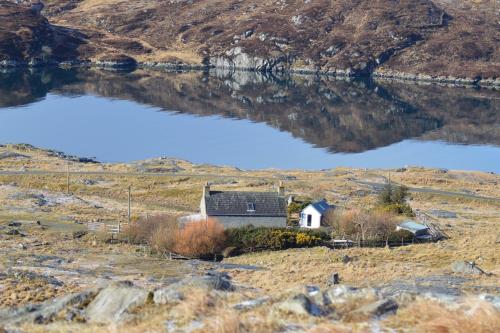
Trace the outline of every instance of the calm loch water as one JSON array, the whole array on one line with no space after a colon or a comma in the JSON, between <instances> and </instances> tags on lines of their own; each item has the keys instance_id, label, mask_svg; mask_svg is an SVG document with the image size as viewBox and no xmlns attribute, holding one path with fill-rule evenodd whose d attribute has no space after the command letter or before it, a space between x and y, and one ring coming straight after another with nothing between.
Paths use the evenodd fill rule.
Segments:
<instances>
[{"instance_id":1,"label":"calm loch water","mask_svg":"<svg viewBox=\"0 0 500 333\"><path fill-rule=\"evenodd\" d=\"M310 77L277 78L249 73L171 73L138 70L130 73L122 73L91 70L53 70L19 71L0 73L0 143L26 143L105 161L130 161L162 156L181 158L194 162L236 166L242 168L322 169L341 166L375 168L393 168L407 165L500 172L500 92L486 89L465 89L365 81L348 82Z\"/></svg>"}]
</instances>

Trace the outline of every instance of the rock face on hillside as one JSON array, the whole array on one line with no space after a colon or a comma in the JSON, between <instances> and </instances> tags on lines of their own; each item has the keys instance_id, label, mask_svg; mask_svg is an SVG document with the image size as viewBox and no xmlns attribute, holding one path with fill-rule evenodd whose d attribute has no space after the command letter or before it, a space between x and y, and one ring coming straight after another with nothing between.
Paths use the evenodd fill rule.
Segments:
<instances>
[{"instance_id":1,"label":"rock face on hillside","mask_svg":"<svg viewBox=\"0 0 500 333\"><path fill-rule=\"evenodd\" d=\"M119 43L120 39L109 38L109 43L115 43L112 48L107 48L103 41L104 35L98 31L84 28L75 28L68 25L63 26L51 24L39 11L44 7L36 2L26 4L21 1L12 1L0 0L0 67L24 65L34 66L65 62L74 63L93 61L102 66L107 66L108 59L114 64L135 64L135 60L123 54L133 48L129 43Z\"/></svg>"},{"instance_id":2,"label":"rock face on hillside","mask_svg":"<svg viewBox=\"0 0 500 333\"><path fill-rule=\"evenodd\" d=\"M159 63L198 65L276 72L293 70L297 71L343 75L365 75L376 71L381 74L399 72L447 77L496 78L500 72L500 52L498 48L498 12L493 11L494 1L442 0L369 0L309 1L289 0L269 2L265 0L235 1L219 0L179 1L140 0L131 2L102 0L56 0L48 2L43 13L52 23L86 32L90 41L100 45L99 51L85 52L86 56L123 54L143 63L154 64ZM31 16L28 21L40 25L43 18ZM4 59L20 57L20 54L1 54ZM7 42L10 37L4 35L1 42ZM6 1L0 1L1 8L6 7Z\"/></svg>"},{"instance_id":3,"label":"rock face on hillside","mask_svg":"<svg viewBox=\"0 0 500 333\"><path fill-rule=\"evenodd\" d=\"M60 60L73 59L78 56L78 48L84 41L78 32L65 28L52 26L46 19L28 6L19 5L6 1L0 1L0 63L6 65L18 62L26 62L33 65L39 63L51 60Z\"/></svg>"}]
</instances>

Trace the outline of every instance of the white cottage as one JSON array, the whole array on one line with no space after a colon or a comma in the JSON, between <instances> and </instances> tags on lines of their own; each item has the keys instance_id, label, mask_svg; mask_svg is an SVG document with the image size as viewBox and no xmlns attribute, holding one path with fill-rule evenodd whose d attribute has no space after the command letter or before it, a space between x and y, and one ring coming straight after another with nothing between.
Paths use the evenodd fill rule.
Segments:
<instances>
[{"instance_id":1,"label":"white cottage","mask_svg":"<svg viewBox=\"0 0 500 333\"><path fill-rule=\"evenodd\" d=\"M287 217L287 207L285 195L285 188L281 182L276 192L257 192L235 191L213 191L207 183L203 188L203 193L200 205L200 215L203 220L210 218L214 218L225 227L241 227L251 225L255 226L274 227L286 227Z\"/></svg>"},{"instance_id":2,"label":"white cottage","mask_svg":"<svg viewBox=\"0 0 500 333\"><path fill-rule=\"evenodd\" d=\"M335 208L335 206L329 205L325 199L314 203L313 203L304 208L301 213L299 223L300 227L307 228L318 228L322 226L322 221L325 215L330 210Z\"/></svg>"}]
</instances>

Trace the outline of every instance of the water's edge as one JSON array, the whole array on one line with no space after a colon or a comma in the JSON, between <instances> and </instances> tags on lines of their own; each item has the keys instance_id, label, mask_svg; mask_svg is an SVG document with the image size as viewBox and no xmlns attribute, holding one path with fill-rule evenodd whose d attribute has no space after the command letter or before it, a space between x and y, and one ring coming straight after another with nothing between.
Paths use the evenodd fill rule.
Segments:
<instances>
[{"instance_id":1,"label":"water's edge","mask_svg":"<svg viewBox=\"0 0 500 333\"><path fill-rule=\"evenodd\" d=\"M78 60L48 63L11 61L4 60L0 62L0 70L23 68L31 68L58 67L67 69L72 68L97 68L109 70L133 70L137 68L146 69L160 69L172 71L195 71L220 70L232 72L259 72L265 74L293 74L313 76L318 76L346 78L370 78L394 81L399 81L419 83L430 83L444 85L452 87L480 87L496 89L500 89L500 78L483 79L479 78L475 79L450 76L433 76L425 74L416 74L394 71L375 71L369 74L362 74L353 72L345 71L326 72L304 68L284 69L278 72L270 70L260 70L253 68L229 67L225 67L209 65L195 65L164 62L128 62L100 61L82 61Z\"/></svg>"}]
</instances>

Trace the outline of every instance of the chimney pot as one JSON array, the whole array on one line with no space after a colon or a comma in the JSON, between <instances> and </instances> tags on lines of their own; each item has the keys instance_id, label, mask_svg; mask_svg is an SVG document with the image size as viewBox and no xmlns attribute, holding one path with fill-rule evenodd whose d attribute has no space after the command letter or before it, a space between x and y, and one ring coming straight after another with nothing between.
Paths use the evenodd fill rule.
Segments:
<instances>
[{"instance_id":1,"label":"chimney pot","mask_svg":"<svg viewBox=\"0 0 500 333\"><path fill-rule=\"evenodd\" d=\"M285 196L285 189L284 185L282 181L280 181L278 189L278 192L279 196Z\"/></svg>"},{"instance_id":2,"label":"chimney pot","mask_svg":"<svg viewBox=\"0 0 500 333\"><path fill-rule=\"evenodd\" d=\"M203 188L203 196L205 197L209 197L210 195L210 186L208 182L207 181Z\"/></svg>"}]
</instances>

